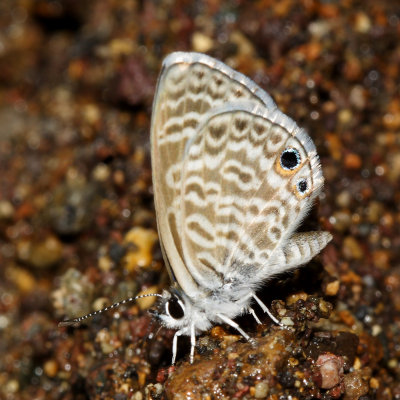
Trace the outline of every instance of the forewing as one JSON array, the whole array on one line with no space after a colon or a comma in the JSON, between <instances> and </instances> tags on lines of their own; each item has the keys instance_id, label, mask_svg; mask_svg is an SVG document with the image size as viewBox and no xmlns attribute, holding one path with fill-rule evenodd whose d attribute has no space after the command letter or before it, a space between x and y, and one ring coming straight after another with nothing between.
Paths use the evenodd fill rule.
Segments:
<instances>
[{"instance_id":1,"label":"forewing","mask_svg":"<svg viewBox=\"0 0 400 400\"><path fill-rule=\"evenodd\" d=\"M221 285L239 280L249 283L255 282L294 266L295 262L285 265L280 264L286 260L282 254L292 235L323 185L323 179L317 154L314 145L308 135L289 118L276 109L271 111L253 102L230 103L209 113L206 119L188 145L184 164L182 181L183 205L181 216L183 258L193 278L203 286L214 289ZM297 158L291 158L295 150Z\"/></svg>"},{"instance_id":2,"label":"forewing","mask_svg":"<svg viewBox=\"0 0 400 400\"><path fill-rule=\"evenodd\" d=\"M204 119L208 111L220 106L229 101L240 101L248 99L270 110L276 109L276 105L270 97L252 81L243 75L231 69L224 64L206 55L194 53L173 53L165 59L158 83L153 108L151 135L153 182L155 205L160 239L166 261L173 279L176 279L183 289L188 293L193 293L200 289L197 282L193 279L183 259L182 242L181 210L182 206L181 193L181 175L187 142L193 138Z\"/></svg>"}]
</instances>

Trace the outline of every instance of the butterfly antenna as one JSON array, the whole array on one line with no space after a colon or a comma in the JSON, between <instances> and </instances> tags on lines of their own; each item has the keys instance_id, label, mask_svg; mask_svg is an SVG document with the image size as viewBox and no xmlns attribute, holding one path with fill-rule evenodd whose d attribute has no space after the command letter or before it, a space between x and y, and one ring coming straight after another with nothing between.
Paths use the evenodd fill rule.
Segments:
<instances>
[{"instance_id":1,"label":"butterfly antenna","mask_svg":"<svg viewBox=\"0 0 400 400\"><path fill-rule=\"evenodd\" d=\"M145 294L140 296L132 297L128 298L121 301L113 304L97 311L95 311L86 315L72 319L63 321L58 324L59 327L70 326L79 326L80 323L85 320L99 314L110 310L121 306L125 304L142 298L154 296L159 297L164 297L160 294Z\"/></svg>"}]
</instances>

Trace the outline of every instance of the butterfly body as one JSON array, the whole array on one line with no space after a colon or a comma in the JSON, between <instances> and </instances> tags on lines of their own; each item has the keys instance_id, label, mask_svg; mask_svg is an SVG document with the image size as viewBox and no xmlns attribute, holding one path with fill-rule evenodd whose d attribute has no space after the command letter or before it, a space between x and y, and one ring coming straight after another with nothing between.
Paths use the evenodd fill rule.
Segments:
<instances>
[{"instance_id":1,"label":"butterfly body","mask_svg":"<svg viewBox=\"0 0 400 400\"><path fill-rule=\"evenodd\" d=\"M160 309L160 313L158 316L164 325L170 328L181 330L181 334L186 335L190 335L191 326L193 325L196 335L209 329L216 323L224 323L219 316L223 309L223 315L232 319L239 315L244 313L251 301L250 293L248 288L239 289L233 285L226 284L219 290L210 291L203 296L192 299L187 295L178 287L174 287L169 291L164 293L164 302L161 302ZM182 318L175 318L164 312L164 305L171 301L172 296L182 301L184 309L184 313Z\"/></svg>"}]
</instances>

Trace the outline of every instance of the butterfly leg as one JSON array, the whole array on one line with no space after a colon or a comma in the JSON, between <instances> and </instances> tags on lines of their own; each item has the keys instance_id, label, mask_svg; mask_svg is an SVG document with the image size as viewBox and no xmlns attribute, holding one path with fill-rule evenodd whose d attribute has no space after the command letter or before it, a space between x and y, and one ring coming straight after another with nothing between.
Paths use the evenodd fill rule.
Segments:
<instances>
[{"instance_id":1,"label":"butterfly leg","mask_svg":"<svg viewBox=\"0 0 400 400\"><path fill-rule=\"evenodd\" d=\"M257 316L254 310L254 309L249 306L248 305L247 309L249 312L254 318L258 324L262 324L258 317Z\"/></svg>"},{"instance_id":2,"label":"butterfly leg","mask_svg":"<svg viewBox=\"0 0 400 400\"><path fill-rule=\"evenodd\" d=\"M173 343L172 350L173 354L172 359L172 365L174 365L176 360L177 350L177 345L178 337L182 335L183 331L179 330L177 330L173 338Z\"/></svg>"},{"instance_id":3,"label":"butterfly leg","mask_svg":"<svg viewBox=\"0 0 400 400\"><path fill-rule=\"evenodd\" d=\"M282 327L285 327L285 325L280 322L270 311L266 305L253 293L252 296L256 301L262 309L265 313L266 312L271 319L273 321L278 325Z\"/></svg>"},{"instance_id":4,"label":"butterfly leg","mask_svg":"<svg viewBox=\"0 0 400 400\"><path fill-rule=\"evenodd\" d=\"M253 344L255 343L254 339L251 338L246 332L242 330L238 324L229 318L222 314L217 314L218 318L219 318L225 323L229 325L235 329L248 341Z\"/></svg>"},{"instance_id":5,"label":"butterfly leg","mask_svg":"<svg viewBox=\"0 0 400 400\"><path fill-rule=\"evenodd\" d=\"M191 341L190 358L190 364L193 364L194 359L195 343L196 345L195 328L193 322L191 325Z\"/></svg>"}]
</instances>

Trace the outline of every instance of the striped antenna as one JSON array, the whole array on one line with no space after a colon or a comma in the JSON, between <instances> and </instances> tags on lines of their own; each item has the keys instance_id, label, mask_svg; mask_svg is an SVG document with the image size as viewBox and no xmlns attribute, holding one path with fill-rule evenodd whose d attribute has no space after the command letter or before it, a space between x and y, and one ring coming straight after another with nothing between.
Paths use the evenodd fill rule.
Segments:
<instances>
[{"instance_id":1,"label":"striped antenna","mask_svg":"<svg viewBox=\"0 0 400 400\"><path fill-rule=\"evenodd\" d=\"M142 298L154 296L163 298L163 296L159 294L145 294L138 296L129 298L113 304L102 309L77 318L72 319L63 321L58 324L59 327L70 326L79 326L79 325L82 321L99 314L118 307L123 305L129 302L131 302Z\"/></svg>"}]
</instances>

